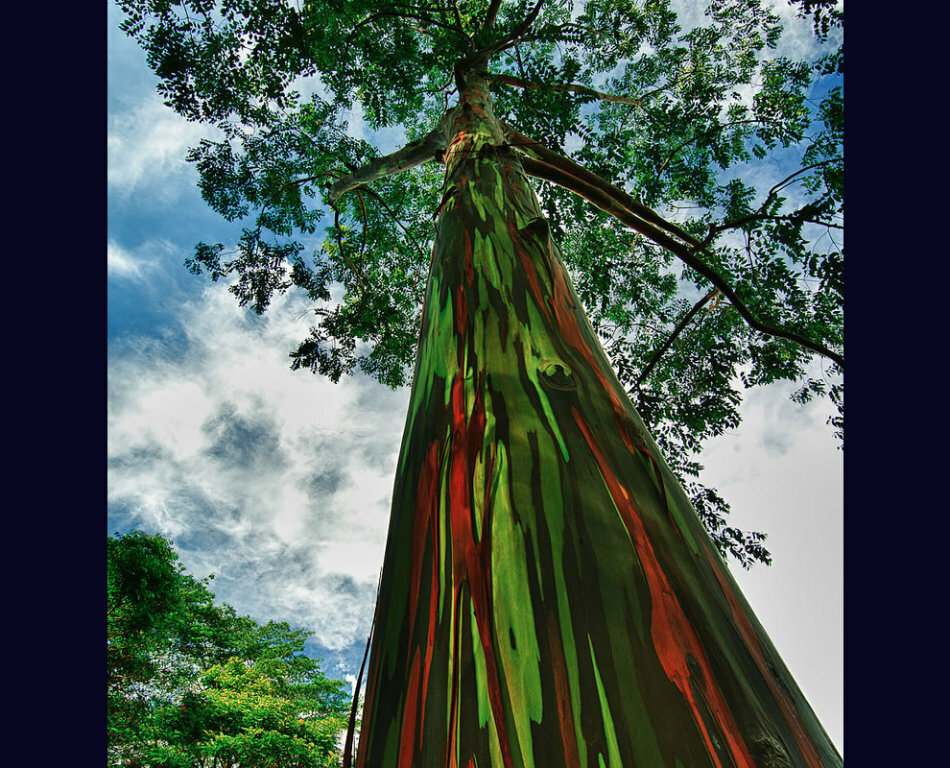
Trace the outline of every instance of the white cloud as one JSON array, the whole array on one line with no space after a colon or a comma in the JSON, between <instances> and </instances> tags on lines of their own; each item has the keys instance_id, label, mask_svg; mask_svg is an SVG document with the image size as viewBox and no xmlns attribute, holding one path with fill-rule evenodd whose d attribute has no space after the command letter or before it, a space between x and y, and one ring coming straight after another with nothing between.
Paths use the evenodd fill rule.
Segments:
<instances>
[{"instance_id":1,"label":"white cloud","mask_svg":"<svg viewBox=\"0 0 950 768\"><path fill-rule=\"evenodd\" d=\"M186 566L201 577L214 570L217 597L260 620L276 618L315 630L317 641L329 648L342 648L365 636L368 630L385 539L393 474L408 396L356 378L335 384L306 372L291 372L287 352L308 333L303 304L285 297L259 318L242 311L223 285L211 285L198 300L181 308L179 316L187 343L176 353L161 342L121 344L112 351L109 366L108 496L116 519L172 538Z\"/></svg>"},{"instance_id":2,"label":"white cloud","mask_svg":"<svg viewBox=\"0 0 950 768\"><path fill-rule=\"evenodd\" d=\"M777 54L794 59L810 60L818 57L822 52L822 47L817 40L814 30L813 21L810 15L805 18L799 18L800 4L793 5L786 0L772 0L767 4L771 6L770 10L780 18L783 28L783 33L776 50ZM830 50L830 45L838 40L841 34L840 30L834 30L829 35L829 43L827 49ZM837 6L841 9L843 3L839 2Z\"/></svg>"},{"instance_id":3,"label":"white cloud","mask_svg":"<svg viewBox=\"0 0 950 768\"><path fill-rule=\"evenodd\" d=\"M181 190L194 185L193 172L185 159L186 151L203 137L211 135L213 129L186 121L164 105L157 94L151 92L129 110L110 114L107 142L108 160L107 176L110 194L127 195L146 186L151 196L165 202L174 199Z\"/></svg>"},{"instance_id":4,"label":"white cloud","mask_svg":"<svg viewBox=\"0 0 950 768\"><path fill-rule=\"evenodd\" d=\"M107 270L110 275L135 279L141 279L143 270L142 265L134 256L124 249L115 241L110 239L107 245Z\"/></svg>"},{"instance_id":5,"label":"white cloud","mask_svg":"<svg viewBox=\"0 0 950 768\"><path fill-rule=\"evenodd\" d=\"M787 394L795 387L782 382L750 391L742 405L742 428L708 442L702 455L702 481L718 489L732 507L727 523L745 530L763 531L769 535L766 545L774 557L771 567L758 565L747 571L731 565L732 573L789 670L839 750L843 750L843 706L842 702L843 648L843 456L826 418L836 412L827 399L815 400L803 407L788 401ZM812 375L820 375L817 366Z\"/></svg>"},{"instance_id":6,"label":"white cloud","mask_svg":"<svg viewBox=\"0 0 950 768\"><path fill-rule=\"evenodd\" d=\"M109 277L133 281L140 283L150 280L153 288L157 285L156 281L162 280L169 264L181 265L182 250L166 238L148 239L130 249L123 246L117 240L110 238L107 244L107 270Z\"/></svg>"}]
</instances>

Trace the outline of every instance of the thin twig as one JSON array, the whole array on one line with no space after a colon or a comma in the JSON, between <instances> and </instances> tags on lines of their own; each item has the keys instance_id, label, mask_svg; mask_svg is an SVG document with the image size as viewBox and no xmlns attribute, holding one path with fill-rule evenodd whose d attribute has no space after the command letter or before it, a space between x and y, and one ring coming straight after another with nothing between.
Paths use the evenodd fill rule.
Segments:
<instances>
[{"instance_id":1,"label":"thin twig","mask_svg":"<svg viewBox=\"0 0 950 768\"><path fill-rule=\"evenodd\" d=\"M754 119L747 119L730 122L722 125L719 125L691 137L682 142L674 149L660 166L657 171L659 173L663 171L679 151L691 143L711 136L730 127L746 124L758 124L777 123L777 121L773 121Z\"/></svg>"},{"instance_id":2,"label":"thin twig","mask_svg":"<svg viewBox=\"0 0 950 768\"><path fill-rule=\"evenodd\" d=\"M489 73L488 78L493 81L507 85L525 89L561 92L571 92L586 96L590 96L604 101L620 103L643 107L642 101L634 98L610 94L592 89L576 84L545 84L528 81L508 74L498 73Z\"/></svg>"},{"instance_id":3,"label":"thin twig","mask_svg":"<svg viewBox=\"0 0 950 768\"><path fill-rule=\"evenodd\" d=\"M364 289L369 288L363 276L361 271L353 262L347 254L342 241L340 222L340 213L336 206L331 203L334 212L335 234L341 257L350 268L355 275ZM361 294L361 296L365 293L365 289Z\"/></svg>"},{"instance_id":4,"label":"thin twig","mask_svg":"<svg viewBox=\"0 0 950 768\"><path fill-rule=\"evenodd\" d=\"M383 207L390 216L393 221L400 227L416 249L419 254L424 260L427 257L425 251L418 243L404 224L399 219L382 197L368 186L362 189L367 194L376 199Z\"/></svg>"},{"instance_id":5,"label":"thin twig","mask_svg":"<svg viewBox=\"0 0 950 768\"><path fill-rule=\"evenodd\" d=\"M517 44L520 39L524 36L537 17L545 0L538 0L537 4L523 21L501 40L482 52L486 58L507 48Z\"/></svg>"},{"instance_id":6,"label":"thin twig","mask_svg":"<svg viewBox=\"0 0 950 768\"><path fill-rule=\"evenodd\" d=\"M699 310L716 295L720 293L718 287L710 291L691 308L676 327L664 343L654 354L651 360L644 368L633 386L638 389L643 381L644 381L663 354L671 347L675 340L687 326Z\"/></svg>"},{"instance_id":7,"label":"thin twig","mask_svg":"<svg viewBox=\"0 0 950 768\"><path fill-rule=\"evenodd\" d=\"M360 27L370 24L378 19L392 17L403 19L411 19L452 31L456 31L452 25L445 24L430 17L417 14L408 13L386 12L382 12L373 14L355 25L345 39L344 45L349 44L352 38ZM426 30L415 26L416 30L423 34L432 35Z\"/></svg>"}]
</instances>

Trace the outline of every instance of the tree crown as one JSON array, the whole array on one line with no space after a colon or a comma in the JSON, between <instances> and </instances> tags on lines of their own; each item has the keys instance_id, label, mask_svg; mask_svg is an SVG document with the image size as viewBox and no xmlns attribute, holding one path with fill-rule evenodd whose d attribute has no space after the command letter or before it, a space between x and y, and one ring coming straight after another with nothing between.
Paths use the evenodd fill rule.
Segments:
<instances>
[{"instance_id":1,"label":"tree crown","mask_svg":"<svg viewBox=\"0 0 950 768\"><path fill-rule=\"evenodd\" d=\"M289 3L284 0L118 0L126 15L122 28L141 42L167 104L187 118L215 125L219 133L191 150L203 197L221 215L242 225L234 245L198 243L189 269L227 282L241 305L263 313L276 293L302 289L314 302L314 326L291 356L291 365L337 378L359 370L393 387L406 384L412 365L441 190L440 155L426 144L470 72L488 73L498 119L513 130L508 141L536 165L541 201L584 305L621 379L720 547L744 564L769 558L760 537L725 525L726 501L697 481L702 442L738 425L743 388L781 381L799 381L798 402L828 395L839 410L832 422L840 436L842 417L843 172L842 48L834 42L844 17L831 2L804 3L800 10L814 18L819 53L802 62L776 53L782 31L779 17L762 0L715 0L700 18L666 0L534 0L445 0L426 3L356 0ZM432 160L358 184L338 198L331 189L369 164L391 163L385 151L406 141ZM591 205L594 190L637 214L623 220ZM592 175L583 195L576 167ZM357 122L363 121L374 141L361 137ZM823 360L823 374L814 374L814 360Z\"/></svg>"}]
</instances>

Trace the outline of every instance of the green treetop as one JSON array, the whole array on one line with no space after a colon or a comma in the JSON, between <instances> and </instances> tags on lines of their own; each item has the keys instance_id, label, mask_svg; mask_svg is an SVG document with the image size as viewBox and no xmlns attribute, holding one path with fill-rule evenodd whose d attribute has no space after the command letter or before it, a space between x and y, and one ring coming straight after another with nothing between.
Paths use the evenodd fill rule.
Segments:
<instances>
[{"instance_id":1,"label":"green treetop","mask_svg":"<svg viewBox=\"0 0 950 768\"><path fill-rule=\"evenodd\" d=\"M107 539L108 714L109 765L152 766L271 765L330 766L338 759L341 735L347 726L349 699L342 682L325 678L316 661L303 654L304 644L311 633L274 621L262 625L239 615L228 604L217 604L208 587L211 577L199 581L186 572L170 542L161 537L136 531Z\"/></svg>"},{"instance_id":2,"label":"green treetop","mask_svg":"<svg viewBox=\"0 0 950 768\"><path fill-rule=\"evenodd\" d=\"M697 481L703 441L738 425L742 389L784 380L799 381L798 402L828 395L840 410L833 423L842 427L842 54L834 45L809 62L774 55L782 31L777 17L757 0L720 0L686 18L687 31L667 0L406 3L375 0L118 1L128 15L122 27L142 44L168 104L185 117L217 126L221 139L203 141L191 151L206 202L242 227L234 247L201 243L189 263L193 271L228 280L240 304L263 313L275 292L303 289L314 301L314 327L292 356L292 365L337 378L359 369L392 386L406 384L415 354L442 176L437 126L458 92L458 73L476 63L489 79L496 114L526 165L577 291L616 371L720 549L745 565L769 558L759 536L725 525L726 501ZM348 128L357 113L376 136L403 137L411 144L388 158ZM831 2L806 3L821 38L842 22ZM822 376L809 373L815 359L823 359Z\"/></svg>"}]
</instances>

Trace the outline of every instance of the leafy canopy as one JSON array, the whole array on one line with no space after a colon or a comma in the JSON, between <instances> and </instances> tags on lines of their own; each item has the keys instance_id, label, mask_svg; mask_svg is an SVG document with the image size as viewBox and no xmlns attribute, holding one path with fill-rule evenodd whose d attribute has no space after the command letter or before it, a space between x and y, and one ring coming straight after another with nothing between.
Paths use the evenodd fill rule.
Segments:
<instances>
[{"instance_id":1,"label":"leafy canopy","mask_svg":"<svg viewBox=\"0 0 950 768\"><path fill-rule=\"evenodd\" d=\"M827 395L839 409L831 423L842 430L843 140L841 14L834 2L805 0L799 12L812 15L821 55L802 62L775 53L782 31L779 19L762 0L712 0L706 8L663 0L435 0L431 2L238 0L117 0L127 15L121 27L142 45L168 105L187 118L215 125L219 136L203 140L190 153L207 204L242 229L232 245L199 243L188 267L227 283L241 305L263 313L277 293L300 289L313 301L314 327L291 355L291 364L337 379L359 370L392 387L407 384L412 368L441 184L441 169L435 161L380 179L331 201L328 185L405 142L425 138L453 102L456 69L484 59L492 84L496 115L519 132L574 161L670 220L704 246L697 256L732 289L735 301L664 248L551 182L538 182L538 193L582 301L622 380L719 547L745 565L770 558L760 536L725 525L726 501L698 481L702 443L737 426L743 389L779 381L798 381L797 402ZM751 326L737 309L737 301L764 327L783 329L835 354L814 374L815 351Z\"/></svg>"}]
</instances>

